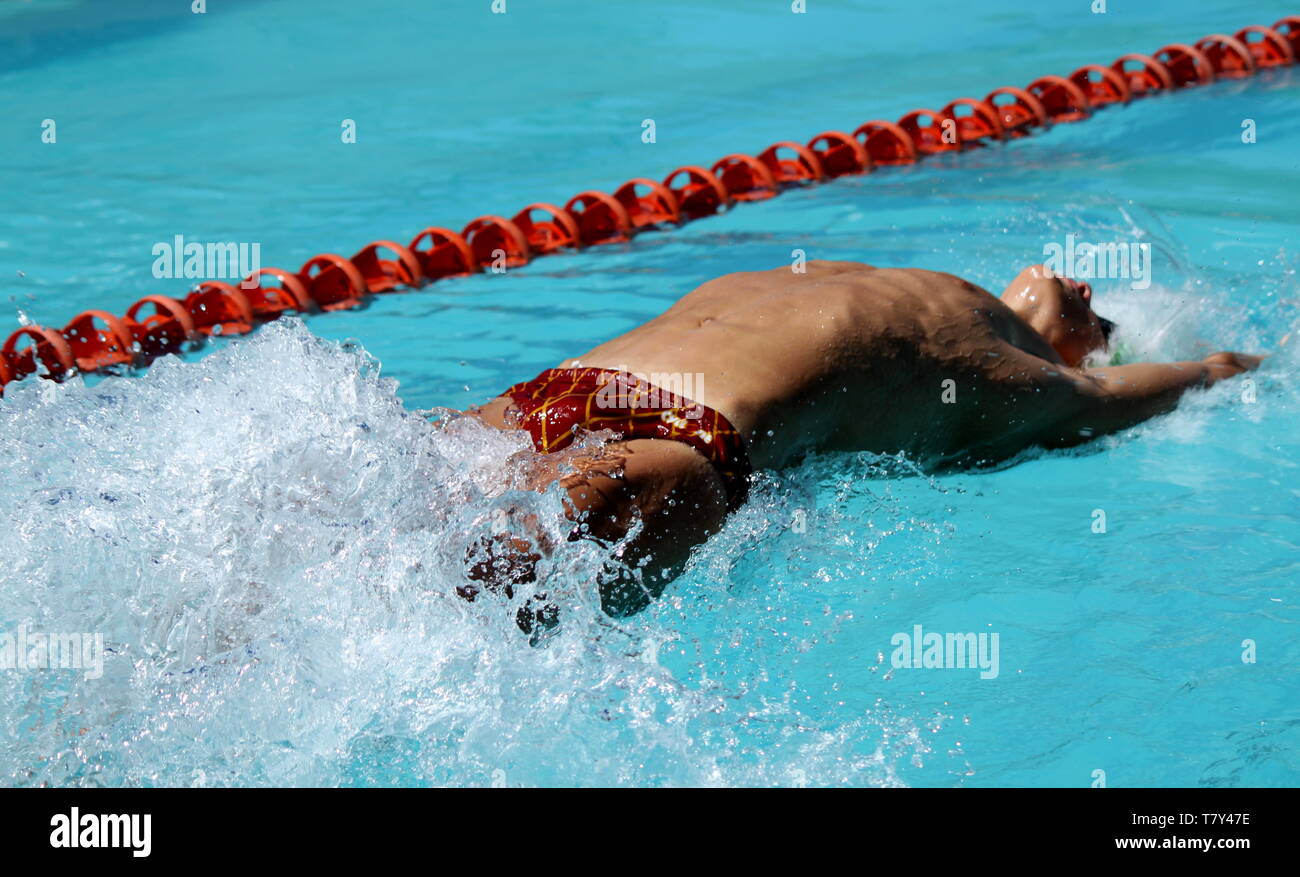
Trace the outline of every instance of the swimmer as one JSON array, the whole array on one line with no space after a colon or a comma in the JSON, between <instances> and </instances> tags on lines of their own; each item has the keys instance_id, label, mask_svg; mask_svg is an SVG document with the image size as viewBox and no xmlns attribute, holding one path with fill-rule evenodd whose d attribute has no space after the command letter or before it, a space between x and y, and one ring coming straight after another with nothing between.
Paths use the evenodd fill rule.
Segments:
<instances>
[{"instance_id":1,"label":"swimmer","mask_svg":"<svg viewBox=\"0 0 1300 877\"><path fill-rule=\"evenodd\" d=\"M813 450L902 453L926 468L978 467L1007 459L1030 447L1065 448L1127 428L1172 409L1182 394L1258 367L1262 357L1221 351L1198 361L1087 367L1088 354L1106 349L1112 325L1092 311L1091 287L1034 265L1021 272L999 297L957 276L924 270L879 268L853 262L813 261L799 274L788 268L730 274L705 283L645 324L514 388L469 413L500 429L526 429L537 451L535 485L540 490L557 481L567 493L566 514L576 525L571 537L617 543L638 519L643 527L621 554L623 574L601 584L602 606L613 616L636 612L655 599L695 547L720 528L729 510L742 504L751 471L788 467ZM532 584L532 564L555 548L515 533L472 567L470 578L495 591ZM564 451L581 430L611 429L617 437L596 450ZM531 603L520 614L521 627L553 619ZM652 376L674 376L672 387L649 383ZM460 593L472 600L480 586L471 584Z\"/></svg>"}]
</instances>

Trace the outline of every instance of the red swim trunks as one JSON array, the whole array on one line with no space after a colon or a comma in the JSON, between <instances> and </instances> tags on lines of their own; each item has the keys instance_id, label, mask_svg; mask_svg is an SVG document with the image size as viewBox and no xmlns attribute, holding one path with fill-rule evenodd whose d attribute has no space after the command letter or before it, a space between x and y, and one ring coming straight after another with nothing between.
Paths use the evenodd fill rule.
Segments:
<instances>
[{"instance_id":1,"label":"red swim trunks","mask_svg":"<svg viewBox=\"0 0 1300 877\"><path fill-rule=\"evenodd\" d=\"M512 386L502 394L512 400L520 415L520 428L528 431L538 452L549 453L570 445L579 430L611 430L621 439L645 438L678 441L696 449L708 459L723 480L730 510L743 503L752 470L742 436L722 414L671 391L664 390L625 371L594 368L549 369L533 380Z\"/></svg>"}]
</instances>

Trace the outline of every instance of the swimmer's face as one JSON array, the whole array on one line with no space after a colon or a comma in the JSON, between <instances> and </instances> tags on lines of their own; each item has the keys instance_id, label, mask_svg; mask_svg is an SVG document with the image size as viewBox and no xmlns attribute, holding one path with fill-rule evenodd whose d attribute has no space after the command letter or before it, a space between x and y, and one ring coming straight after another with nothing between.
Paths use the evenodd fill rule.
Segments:
<instances>
[{"instance_id":1,"label":"swimmer's face","mask_svg":"<svg viewBox=\"0 0 1300 877\"><path fill-rule=\"evenodd\" d=\"M1113 324L1095 314L1091 307L1092 291L1089 284L1057 275L1044 265L1034 265L1023 270L1002 294L1001 299L1044 338L1056 351L1067 366L1078 367L1090 352L1106 347Z\"/></svg>"}]
</instances>

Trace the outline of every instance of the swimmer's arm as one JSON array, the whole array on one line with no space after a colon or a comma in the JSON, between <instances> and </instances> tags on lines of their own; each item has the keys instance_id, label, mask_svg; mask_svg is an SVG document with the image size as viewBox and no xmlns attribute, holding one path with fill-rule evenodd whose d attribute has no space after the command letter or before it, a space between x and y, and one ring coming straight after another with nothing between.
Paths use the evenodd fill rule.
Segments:
<instances>
[{"instance_id":1,"label":"swimmer's arm","mask_svg":"<svg viewBox=\"0 0 1300 877\"><path fill-rule=\"evenodd\" d=\"M1171 363L1143 363L1083 370L1072 377L1073 393L1066 394L1061 417L1049 426L1043 438L1046 445L1058 447L1078 444L1096 436L1123 430L1173 409L1182 395L1189 390L1208 386L1258 367L1263 357L1221 351L1200 361L1186 361Z\"/></svg>"}]
</instances>

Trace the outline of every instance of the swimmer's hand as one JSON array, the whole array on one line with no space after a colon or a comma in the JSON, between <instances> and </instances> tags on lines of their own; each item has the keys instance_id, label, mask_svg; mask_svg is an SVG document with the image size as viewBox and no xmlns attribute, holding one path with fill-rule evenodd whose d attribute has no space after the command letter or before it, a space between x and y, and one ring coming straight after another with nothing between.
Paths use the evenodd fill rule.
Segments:
<instances>
[{"instance_id":1,"label":"swimmer's hand","mask_svg":"<svg viewBox=\"0 0 1300 877\"><path fill-rule=\"evenodd\" d=\"M1224 351L1209 355L1202 362L1208 371L1207 384L1212 384L1218 381L1258 368L1265 356Z\"/></svg>"}]
</instances>

